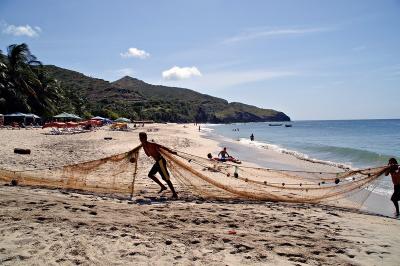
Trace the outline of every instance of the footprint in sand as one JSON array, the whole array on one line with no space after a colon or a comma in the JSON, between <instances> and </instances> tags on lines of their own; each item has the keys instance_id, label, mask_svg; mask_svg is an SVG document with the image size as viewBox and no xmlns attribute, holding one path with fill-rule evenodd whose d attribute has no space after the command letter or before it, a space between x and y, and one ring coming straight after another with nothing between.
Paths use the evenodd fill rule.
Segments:
<instances>
[{"instance_id":1,"label":"footprint in sand","mask_svg":"<svg viewBox=\"0 0 400 266\"><path fill-rule=\"evenodd\" d=\"M285 246L292 247L293 245L293 244L286 242L284 243L282 243L277 246Z\"/></svg>"},{"instance_id":2,"label":"footprint in sand","mask_svg":"<svg viewBox=\"0 0 400 266\"><path fill-rule=\"evenodd\" d=\"M234 250L230 252L231 254L242 253L247 253L249 251L254 249L254 247L249 246L242 244L232 244L235 249L236 250Z\"/></svg>"}]
</instances>

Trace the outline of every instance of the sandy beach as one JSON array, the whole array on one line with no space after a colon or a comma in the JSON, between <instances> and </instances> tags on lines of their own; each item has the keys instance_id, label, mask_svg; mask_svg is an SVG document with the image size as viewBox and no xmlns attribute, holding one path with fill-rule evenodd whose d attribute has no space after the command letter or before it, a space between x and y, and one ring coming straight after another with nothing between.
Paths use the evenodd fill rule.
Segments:
<instances>
[{"instance_id":1,"label":"sandy beach","mask_svg":"<svg viewBox=\"0 0 400 266\"><path fill-rule=\"evenodd\" d=\"M142 202L71 191L20 186L13 187L3 184L0 188L1 219L0 228L0 263L5 265L82 264L167 264L190 265L194 264L227 265L263 265L267 264L294 265L396 265L400 239L399 220L347 209L318 205L241 201L181 200L169 201L170 191L165 192L163 200ZM229 146L234 152L241 150L231 141L205 138L206 132L199 132L194 124L153 124L129 132L111 131L106 128L87 133L71 135L46 135L47 130L0 130L0 168L12 170L31 169L64 165L98 159L127 151L139 145L138 132L142 130L147 132L149 138L170 148L204 157L209 153L217 154L221 146ZM299 160L288 154L282 154L271 150L263 151L253 149L241 157L245 165L257 165L257 160L250 161L252 153L256 153L256 158L266 157L272 165L284 167L288 166L317 171L336 171L336 167ZM158 186L144 174L136 178L146 188L141 193L143 197L157 197ZM31 155L21 155L12 153L15 147L32 149Z\"/></svg>"}]
</instances>

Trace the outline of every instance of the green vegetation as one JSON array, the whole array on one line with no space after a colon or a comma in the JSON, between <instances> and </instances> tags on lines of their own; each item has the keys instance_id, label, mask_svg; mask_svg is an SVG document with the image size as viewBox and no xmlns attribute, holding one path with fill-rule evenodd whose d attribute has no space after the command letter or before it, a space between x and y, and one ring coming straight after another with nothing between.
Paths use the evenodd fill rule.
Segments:
<instances>
[{"instance_id":1,"label":"green vegetation","mask_svg":"<svg viewBox=\"0 0 400 266\"><path fill-rule=\"evenodd\" d=\"M6 56L0 50L0 113L21 112L30 112L45 116L51 116L60 111L74 111L80 114L84 114L84 98L79 96L77 92L67 87L62 87L60 82L55 79L47 73L45 68L30 51L26 44L15 45L9 45Z\"/></svg>"},{"instance_id":2,"label":"green vegetation","mask_svg":"<svg viewBox=\"0 0 400 266\"><path fill-rule=\"evenodd\" d=\"M137 120L137 119L154 120L160 122L206 122L219 123L240 122L287 121L291 119L283 113L268 109L263 109L240 103L229 103L223 99L196 92L192 90L182 88L152 85L131 77L126 76L114 82L110 82L100 79L89 77L77 72L50 65L42 65L30 52L26 44L10 45L7 56L1 56L0 75L0 113L19 111L24 112L33 112L46 117L62 111L75 113L81 116L88 117L95 115L105 116L114 119L121 116Z\"/></svg>"}]
</instances>

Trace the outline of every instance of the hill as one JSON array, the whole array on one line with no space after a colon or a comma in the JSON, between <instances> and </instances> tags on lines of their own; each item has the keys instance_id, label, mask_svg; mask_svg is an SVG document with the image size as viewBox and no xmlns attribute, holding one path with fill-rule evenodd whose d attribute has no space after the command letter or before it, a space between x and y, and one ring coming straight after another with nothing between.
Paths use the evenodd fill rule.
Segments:
<instances>
[{"instance_id":1,"label":"hill","mask_svg":"<svg viewBox=\"0 0 400 266\"><path fill-rule=\"evenodd\" d=\"M191 122L195 121L217 123L244 122L279 121L289 121L290 119L286 114L270 109L263 109L253 106L234 102L230 103L226 100L197 92L189 89L149 84L145 82L132 77L126 76L114 82L110 82L100 79L89 77L81 73L51 65L46 65L44 67L49 76L58 80L62 86L80 94L85 100L87 111L94 115L117 116L123 116L134 119L150 119L161 122L163 121L174 122Z\"/></svg>"}]
</instances>

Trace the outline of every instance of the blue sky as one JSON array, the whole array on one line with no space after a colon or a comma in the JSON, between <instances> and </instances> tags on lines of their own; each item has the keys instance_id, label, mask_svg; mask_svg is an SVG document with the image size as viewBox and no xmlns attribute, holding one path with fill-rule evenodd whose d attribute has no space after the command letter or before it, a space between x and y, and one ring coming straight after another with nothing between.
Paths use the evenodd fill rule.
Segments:
<instances>
[{"instance_id":1,"label":"blue sky","mask_svg":"<svg viewBox=\"0 0 400 266\"><path fill-rule=\"evenodd\" d=\"M266 108L272 108L283 111L295 120L320 119L400 118L400 0L370 1L366 0L306 1L219 1L215 0L189 1L50 1L16 1L0 0L0 49L4 51L9 44L25 42L42 62L75 70L91 76L113 81L125 75L129 75L150 83L184 87L232 101L238 101Z\"/></svg>"}]
</instances>

